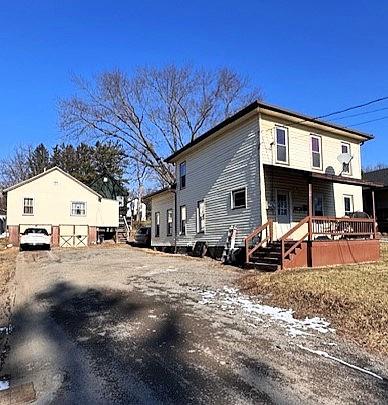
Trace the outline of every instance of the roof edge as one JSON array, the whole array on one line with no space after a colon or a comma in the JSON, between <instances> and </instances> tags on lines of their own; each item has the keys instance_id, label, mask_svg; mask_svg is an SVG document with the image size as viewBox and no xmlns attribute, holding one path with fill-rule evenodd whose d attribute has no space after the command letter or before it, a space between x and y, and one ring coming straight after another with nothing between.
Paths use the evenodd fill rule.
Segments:
<instances>
[{"instance_id":1,"label":"roof edge","mask_svg":"<svg viewBox=\"0 0 388 405\"><path fill-rule=\"evenodd\" d=\"M157 195L161 194L165 192L174 192L176 189L176 185L174 182L174 184L163 188L155 191L146 195L147 196L143 196L142 199L145 200L149 199Z\"/></svg>"},{"instance_id":2,"label":"roof edge","mask_svg":"<svg viewBox=\"0 0 388 405\"><path fill-rule=\"evenodd\" d=\"M301 120L300 124L312 123L317 124L356 135L365 140L375 139L373 135L338 125L337 124L322 120L280 107L262 102L258 100L256 100L245 107L207 131L172 154L165 159L165 163L172 163L174 159L184 152L203 141L209 137L235 121L243 117L254 110L258 108L288 115L296 118L300 118Z\"/></svg>"},{"instance_id":3,"label":"roof edge","mask_svg":"<svg viewBox=\"0 0 388 405\"><path fill-rule=\"evenodd\" d=\"M54 171L58 171L79 184L98 197L102 199L104 197L103 196L85 184L68 173L59 167L55 166L43 172L28 179L18 183L3 190L4 193L8 193L8 192L20 187L48 174Z\"/></svg>"}]
</instances>

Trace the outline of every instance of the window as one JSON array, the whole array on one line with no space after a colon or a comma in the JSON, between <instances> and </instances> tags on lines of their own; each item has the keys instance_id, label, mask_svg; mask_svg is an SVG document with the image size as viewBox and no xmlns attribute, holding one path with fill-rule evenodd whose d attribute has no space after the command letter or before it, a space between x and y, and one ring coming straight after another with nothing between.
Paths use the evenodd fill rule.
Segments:
<instances>
[{"instance_id":1,"label":"window","mask_svg":"<svg viewBox=\"0 0 388 405\"><path fill-rule=\"evenodd\" d=\"M167 236L172 236L173 224L173 211L172 209L168 209L167 212Z\"/></svg>"},{"instance_id":2,"label":"window","mask_svg":"<svg viewBox=\"0 0 388 405\"><path fill-rule=\"evenodd\" d=\"M311 137L311 144L312 162L312 166L313 168L322 169L322 162L321 141L321 137L313 135Z\"/></svg>"},{"instance_id":3,"label":"window","mask_svg":"<svg viewBox=\"0 0 388 405\"><path fill-rule=\"evenodd\" d=\"M24 198L23 207L23 214L26 215L33 215L34 213L34 202L33 198Z\"/></svg>"},{"instance_id":4,"label":"window","mask_svg":"<svg viewBox=\"0 0 388 405\"><path fill-rule=\"evenodd\" d=\"M181 206L180 209L180 234L182 235L186 235L186 206Z\"/></svg>"},{"instance_id":5,"label":"window","mask_svg":"<svg viewBox=\"0 0 388 405\"><path fill-rule=\"evenodd\" d=\"M156 212L155 215L155 237L159 237L160 235L160 212Z\"/></svg>"},{"instance_id":6,"label":"window","mask_svg":"<svg viewBox=\"0 0 388 405\"><path fill-rule=\"evenodd\" d=\"M351 167L350 162L348 163L343 163L342 168L342 174L351 174ZM350 144L346 143L341 143L341 153L343 154L345 153L350 155Z\"/></svg>"},{"instance_id":7,"label":"window","mask_svg":"<svg viewBox=\"0 0 388 405\"><path fill-rule=\"evenodd\" d=\"M202 201L198 201L197 206L197 233L204 233L205 231L205 203L202 199Z\"/></svg>"},{"instance_id":8,"label":"window","mask_svg":"<svg viewBox=\"0 0 388 405\"><path fill-rule=\"evenodd\" d=\"M246 208L246 188L242 188L234 190L233 190L231 194L231 201L232 209L245 208Z\"/></svg>"},{"instance_id":9,"label":"window","mask_svg":"<svg viewBox=\"0 0 388 405\"><path fill-rule=\"evenodd\" d=\"M314 195L314 199L313 212L314 216L322 216L324 215L323 202L323 194L319 193L318 193Z\"/></svg>"},{"instance_id":10,"label":"window","mask_svg":"<svg viewBox=\"0 0 388 405\"><path fill-rule=\"evenodd\" d=\"M182 162L181 164L180 162L179 169L180 187L180 189L184 189L186 186L186 162Z\"/></svg>"},{"instance_id":11,"label":"window","mask_svg":"<svg viewBox=\"0 0 388 405\"><path fill-rule=\"evenodd\" d=\"M275 128L276 132L276 161L279 162L284 163L288 163L288 132L287 128L283 127L277 127Z\"/></svg>"},{"instance_id":12,"label":"window","mask_svg":"<svg viewBox=\"0 0 388 405\"><path fill-rule=\"evenodd\" d=\"M71 216L85 216L86 214L86 203L84 202L72 202L71 207Z\"/></svg>"},{"instance_id":13,"label":"window","mask_svg":"<svg viewBox=\"0 0 388 405\"><path fill-rule=\"evenodd\" d=\"M354 212L353 203L353 196L351 195L344 195L344 207L345 215L348 216Z\"/></svg>"}]
</instances>

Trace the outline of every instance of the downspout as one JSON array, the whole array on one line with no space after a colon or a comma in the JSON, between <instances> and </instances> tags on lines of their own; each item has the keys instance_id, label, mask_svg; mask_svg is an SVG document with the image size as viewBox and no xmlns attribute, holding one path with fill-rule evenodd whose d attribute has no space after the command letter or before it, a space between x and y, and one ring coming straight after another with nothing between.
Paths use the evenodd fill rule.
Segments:
<instances>
[{"instance_id":1,"label":"downspout","mask_svg":"<svg viewBox=\"0 0 388 405\"><path fill-rule=\"evenodd\" d=\"M174 252L176 255L177 251L177 228L178 230L177 223L177 216L178 218L177 211L177 191L176 189L171 191L174 193Z\"/></svg>"}]
</instances>

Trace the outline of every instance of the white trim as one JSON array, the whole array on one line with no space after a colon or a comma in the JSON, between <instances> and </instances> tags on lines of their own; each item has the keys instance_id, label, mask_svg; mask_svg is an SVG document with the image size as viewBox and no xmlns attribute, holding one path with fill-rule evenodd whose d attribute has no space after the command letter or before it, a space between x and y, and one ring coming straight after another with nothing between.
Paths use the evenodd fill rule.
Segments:
<instances>
[{"instance_id":1,"label":"white trim","mask_svg":"<svg viewBox=\"0 0 388 405\"><path fill-rule=\"evenodd\" d=\"M244 209L248 208L247 199L247 186L243 186L241 187L237 187L231 190L230 193L230 205L232 210ZM234 204L233 193L240 190L244 190L245 194L245 206L241 206L235 207Z\"/></svg>"},{"instance_id":2,"label":"white trim","mask_svg":"<svg viewBox=\"0 0 388 405\"><path fill-rule=\"evenodd\" d=\"M196 214L196 233L199 234L205 234L206 232L206 204L204 199L197 201ZM204 207L204 227L201 231L200 226L200 215L199 204L202 203L203 203Z\"/></svg>"},{"instance_id":3,"label":"white trim","mask_svg":"<svg viewBox=\"0 0 388 405\"><path fill-rule=\"evenodd\" d=\"M35 212L35 198L33 197L23 197L22 206L22 216L34 216ZM32 200L32 213L25 213L24 210L25 207L24 202L25 199L29 199Z\"/></svg>"},{"instance_id":4,"label":"white trim","mask_svg":"<svg viewBox=\"0 0 388 405\"><path fill-rule=\"evenodd\" d=\"M341 175L350 176L352 176L352 158L348 164L349 166L349 171L345 171L343 170L343 166L342 164L341 171ZM351 145L349 142L341 141L341 154L343 153L342 151L342 147L343 145L347 146L349 155L351 155Z\"/></svg>"},{"instance_id":5,"label":"white trim","mask_svg":"<svg viewBox=\"0 0 388 405\"><path fill-rule=\"evenodd\" d=\"M75 217L86 217L87 215L87 202L85 201L81 201L77 200L79 201L71 201L70 206L70 216ZM85 208L85 214L73 214L73 204L84 204Z\"/></svg>"},{"instance_id":6,"label":"white trim","mask_svg":"<svg viewBox=\"0 0 388 405\"><path fill-rule=\"evenodd\" d=\"M322 171L323 169L323 161L322 142L322 136L314 134L315 133L310 133L310 151L311 167L312 169ZM318 152L314 152L312 148L312 140L313 138L318 139L319 145L320 165L319 167L313 165L313 154Z\"/></svg>"},{"instance_id":7,"label":"white trim","mask_svg":"<svg viewBox=\"0 0 388 405\"><path fill-rule=\"evenodd\" d=\"M289 128L283 125L279 124L275 124L274 129L274 139L275 151L274 149L275 157L275 162L278 164L284 165L288 165L290 164L289 159ZM277 128L285 130L285 145L281 144L278 146L282 146L286 148L286 159L285 161L281 160L278 159L277 149L278 145L277 141Z\"/></svg>"},{"instance_id":8,"label":"white trim","mask_svg":"<svg viewBox=\"0 0 388 405\"><path fill-rule=\"evenodd\" d=\"M343 194L343 205L344 215L348 215L346 214L345 203L345 198L349 198L350 199L351 207L350 206L351 210L347 212L352 213L354 212L354 196L349 194Z\"/></svg>"}]
</instances>

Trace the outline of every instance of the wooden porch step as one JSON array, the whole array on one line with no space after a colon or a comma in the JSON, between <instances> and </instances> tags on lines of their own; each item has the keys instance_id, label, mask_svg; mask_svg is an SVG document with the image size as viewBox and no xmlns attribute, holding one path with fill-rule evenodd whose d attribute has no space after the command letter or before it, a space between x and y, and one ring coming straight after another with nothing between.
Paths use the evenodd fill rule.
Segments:
<instances>
[{"instance_id":1,"label":"wooden porch step","mask_svg":"<svg viewBox=\"0 0 388 405\"><path fill-rule=\"evenodd\" d=\"M248 262L250 263L246 263L245 267L250 269L254 269L266 272L272 272L276 271L280 269L280 265L278 264L273 264L262 262Z\"/></svg>"}]
</instances>

